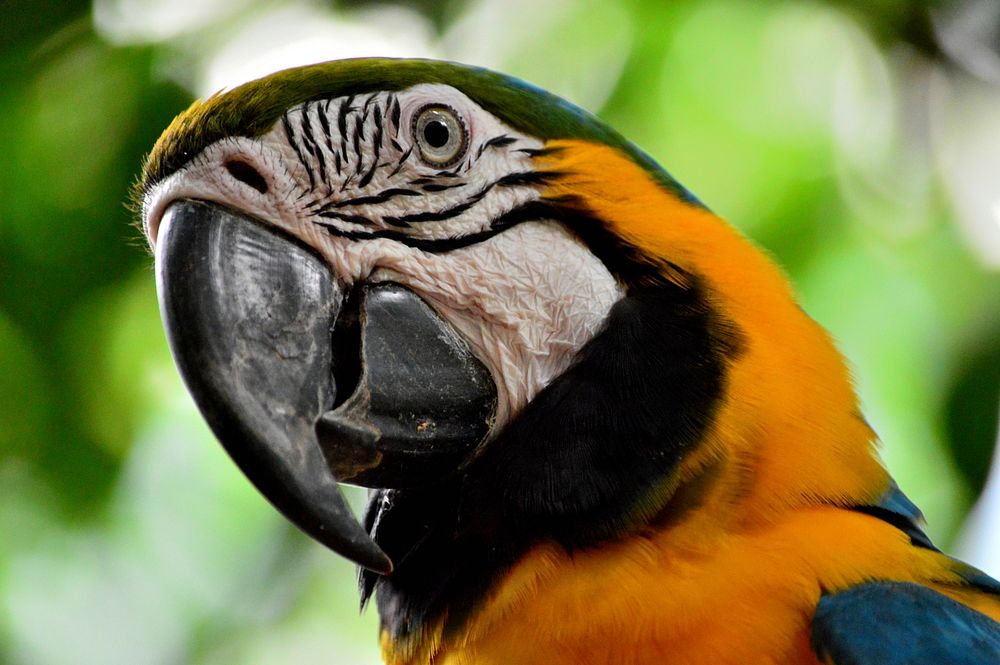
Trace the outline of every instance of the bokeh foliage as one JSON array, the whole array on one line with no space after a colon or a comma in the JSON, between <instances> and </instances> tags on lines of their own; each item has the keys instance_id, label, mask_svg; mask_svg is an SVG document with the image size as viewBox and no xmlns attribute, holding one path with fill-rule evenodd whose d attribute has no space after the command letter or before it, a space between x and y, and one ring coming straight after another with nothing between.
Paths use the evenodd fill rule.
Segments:
<instances>
[{"instance_id":1,"label":"bokeh foliage","mask_svg":"<svg viewBox=\"0 0 1000 665\"><path fill-rule=\"evenodd\" d=\"M20 0L0 5L0 294L0 567L0 663L168 663L375 662L374 617L358 618L350 568L285 525L237 473L204 427L176 376L160 329L150 258L123 202L143 155L173 116L190 102L202 65L246 27L284 4L324 17L337 29L387 31L385 7L355 0L330 6L311 2L261 3L239 0L175 38L130 39L95 27L91 2ZM808 311L832 331L853 364L868 417L884 438L886 462L931 519L930 532L947 544L984 484L996 437L1000 354L1000 279L961 228L934 142L949 140L930 126L925 95L946 80L945 105L960 106L963 85L995 92L995 84L973 78L943 52L930 14L961 2L791 2L743 0L566 0L560 3L422 0L390 18L419 24L426 53L491 65L532 80L595 110L668 167L678 179L771 252L790 274ZM157 5L156 0L102 0L104 15Z\"/></svg>"}]
</instances>

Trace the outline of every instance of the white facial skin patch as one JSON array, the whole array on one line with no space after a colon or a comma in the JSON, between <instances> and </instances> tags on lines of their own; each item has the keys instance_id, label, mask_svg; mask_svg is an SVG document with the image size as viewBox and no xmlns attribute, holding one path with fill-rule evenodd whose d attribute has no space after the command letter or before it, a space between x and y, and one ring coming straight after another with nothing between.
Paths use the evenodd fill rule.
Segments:
<instances>
[{"instance_id":1,"label":"white facial skin patch","mask_svg":"<svg viewBox=\"0 0 1000 665\"><path fill-rule=\"evenodd\" d=\"M339 274L349 275L350 283L362 279L397 282L412 289L423 298L468 341L477 357L490 369L498 388L497 424L502 424L534 397L540 389L568 368L577 350L597 332L612 305L623 295L620 288L605 267L584 245L559 224L549 221L524 223L477 244L436 255L385 240L353 241L328 237L319 249Z\"/></svg>"},{"instance_id":2,"label":"white facial skin patch","mask_svg":"<svg viewBox=\"0 0 1000 665\"><path fill-rule=\"evenodd\" d=\"M230 206L280 228L318 250L346 290L360 281L401 283L422 297L463 336L492 374L499 390L496 424L502 426L552 380L567 369L577 351L598 331L611 307L624 294L612 275L584 244L558 222L542 219L503 226L504 220L541 198L531 155L543 143L515 131L451 86L424 84L401 91L310 102L291 109L261 138L234 137L216 142L151 190L144 202L142 218L151 243L155 243L161 216L171 202L183 199L206 200ZM445 120L431 132L425 127L439 118ZM455 152L449 163L439 161Z\"/></svg>"}]
</instances>

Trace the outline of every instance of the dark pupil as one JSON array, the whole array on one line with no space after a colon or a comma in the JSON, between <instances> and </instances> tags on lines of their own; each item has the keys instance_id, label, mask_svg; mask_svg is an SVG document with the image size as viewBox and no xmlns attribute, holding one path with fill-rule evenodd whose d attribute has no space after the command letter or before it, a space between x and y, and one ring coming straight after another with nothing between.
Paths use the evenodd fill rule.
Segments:
<instances>
[{"instance_id":1,"label":"dark pupil","mask_svg":"<svg viewBox=\"0 0 1000 665\"><path fill-rule=\"evenodd\" d=\"M447 126L440 120L430 120L424 127L423 133L425 141L432 147L436 148L440 148L447 144L449 137L449 131Z\"/></svg>"}]
</instances>

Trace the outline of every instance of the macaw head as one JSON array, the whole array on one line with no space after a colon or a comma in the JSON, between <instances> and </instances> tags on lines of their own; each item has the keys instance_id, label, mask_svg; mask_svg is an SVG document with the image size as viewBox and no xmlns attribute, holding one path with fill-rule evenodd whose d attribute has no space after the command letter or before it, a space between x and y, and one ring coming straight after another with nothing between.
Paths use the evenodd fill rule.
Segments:
<instances>
[{"instance_id":1,"label":"macaw head","mask_svg":"<svg viewBox=\"0 0 1000 665\"><path fill-rule=\"evenodd\" d=\"M638 149L592 115L538 88L487 70L443 62L368 59L332 62L281 72L194 104L167 128L146 162L140 183L143 228L154 249L161 309L174 357L196 402L229 454L272 503L313 537L370 570L389 574L398 586L422 584L417 548L435 527L456 554L448 566L476 565L470 543L493 543L510 560L530 544L552 539L571 549L668 521L695 505L716 505L721 523L769 519L776 511L813 501L844 503L876 496L888 483L872 451L873 435L859 415L844 365L824 332L799 309L779 269ZM341 481L379 489L364 528L355 521L337 491Z\"/></svg>"}]
</instances>

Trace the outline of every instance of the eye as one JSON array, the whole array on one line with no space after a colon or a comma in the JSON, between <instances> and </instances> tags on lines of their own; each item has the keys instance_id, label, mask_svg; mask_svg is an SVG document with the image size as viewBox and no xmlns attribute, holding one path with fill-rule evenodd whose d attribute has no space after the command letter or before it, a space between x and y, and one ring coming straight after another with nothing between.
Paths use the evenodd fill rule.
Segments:
<instances>
[{"instance_id":1,"label":"eye","mask_svg":"<svg viewBox=\"0 0 1000 665\"><path fill-rule=\"evenodd\" d=\"M413 135L421 156L425 162L436 167L447 167L458 161L465 153L468 142L468 134L464 124L453 109L442 105L432 105L423 108L416 114L413 124Z\"/></svg>"}]
</instances>

